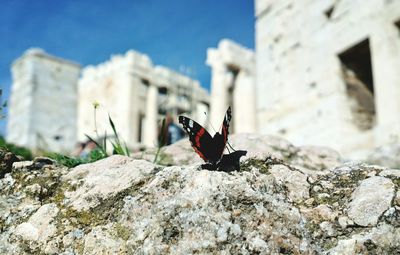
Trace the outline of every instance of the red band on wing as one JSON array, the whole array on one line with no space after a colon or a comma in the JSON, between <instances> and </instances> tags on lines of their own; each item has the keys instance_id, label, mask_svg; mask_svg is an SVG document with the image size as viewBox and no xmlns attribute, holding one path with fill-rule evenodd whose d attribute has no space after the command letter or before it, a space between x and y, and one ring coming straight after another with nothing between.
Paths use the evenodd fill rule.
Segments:
<instances>
[{"instance_id":1,"label":"red band on wing","mask_svg":"<svg viewBox=\"0 0 400 255\"><path fill-rule=\"evenodd\" d=\"M195 138L196 146L199 147L200 147L200 139L203 135L205 133L205 129L203 128L201 128L199 132L196 134Z\"/></svg>"},{"instance_id":2,"label":"red band on wing","mask_svg":"<svg viewBox=\"0 0 400 255\"><path fill-rule=\"evenodd\" d=\"M203 154L204 153L202 153L194 146L192 146L196 153L205 161L207 161L207 160Z\"/></svg>"},{"instance_id":3,"label":"red band on wing","mask_svg":"<svg viewBox=\"0 0 400 255\"><path fill-rule=\"evenodd\" d=\"M223 126L223 133L222 131L224 139L224 144L226 144L227 140L227 131L225 126Z\"/></svg>"}]
</instances>

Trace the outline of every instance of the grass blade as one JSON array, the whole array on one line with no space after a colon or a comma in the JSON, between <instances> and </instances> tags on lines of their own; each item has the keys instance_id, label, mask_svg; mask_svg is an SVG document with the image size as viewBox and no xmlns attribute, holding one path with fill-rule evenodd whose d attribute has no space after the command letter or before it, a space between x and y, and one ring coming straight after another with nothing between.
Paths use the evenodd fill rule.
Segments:
<instances>
[{"instance_id":1,"label":"grass blade","mask_svg":"<svg viewBox=\"0 0 400 255\"><path fill-rule=\"evenodd\" d=\"M115 125L110 116L111 115L108 115L109 119L109 122L112 128L114 134L116 138L117 143L120 143L118 135L116 130Z\"/></svg>"},{"instance_id":2,"label":"grass blade","mask_svg":"<svg viewBox=\"0 0 400 255\"><path fill-rule=\"evenodd\" d=\"M106 151L105 150L99 143L89 136L90 135L85 134L85 135L90 141L94 142L99 149L106 155L107 155Z\"/></svg>"}]
</instances>

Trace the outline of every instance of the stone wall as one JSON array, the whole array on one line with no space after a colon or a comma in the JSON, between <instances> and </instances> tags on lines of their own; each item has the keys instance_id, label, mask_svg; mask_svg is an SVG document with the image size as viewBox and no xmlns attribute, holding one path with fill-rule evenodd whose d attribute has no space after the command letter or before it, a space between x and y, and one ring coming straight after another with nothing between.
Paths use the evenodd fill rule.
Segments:
<instances>
[{"instance_id":1,"label":"stone wall","mask_svg":"<svg viewBox=\"0 0 400 255\"><path fill-rule=\"evenodd\" d=\"M262 133L280 134L297 144L316 144L330 146L340 151L345 155L356 157L367 149L400 139L400 75L398 71L400 64L400 42L398 21L400 20L400 1L334 1L288 0L282 1L256 0L256 37L257 109L258 131ZM360 120L368 123L360 125ZM356 84L364 84L364 88Z\"/></svg>"},{"instance_id":2,"label":"stone wall","mask_svg":"<svg viewBox=\"0 0 400 255\"><path fill-rule=\"evenodd\" d=\"M218 48L210 48L207 52L207 64L212 68L210 121L217 130L221 125L223 117L228 107L231 106L233 116L230 131L232 133L247 133L256 131L256 114L255 110L256 104L254 73L254 53L252 50L245 48L230 40L225 39L220 41Z\"/></svg>"},{"instance_id":3,"label":"stone wall","mask_svg":"<svg viewBox=\"0 0 400 255\"><path fill-rule=\"evenodd\" d=\"M151 60L148 56L130 49L125 55L114 55L110 60L95 67L91 66L85 68L79 83L78 128L79 140L84 141L86 134L96 137L95 130L93 102L97 102L100 106L96 111L96 123L99 136L104 136L106 131L108 135L113 134L108 121L108 114L112 118L122 139L127 142L128 147L135 148L142 146L154 147L157 142L158 127L163 117L169 112L176 120L177 115L185 114L197 119L201 118L199 110L208 109L208 92L200 86L199 82L162 66L154 66Z\"/></svg>"},{"instance_id":4,"label":"stone wall","mask_svg":"<svg viewBox=\"0 0 400 255\"><path fill-rule=\"evenodd\" d=\"M25 146L34 150L40 149L58 152L70 151L74 148L76 141L76 115L77 83L80 71L80 66L76 64L50 55L39 49L31 49L13 63L12 68L13 84L11 91L9 110L7 141L21 146Z\"/></svg>"}]
</instances>

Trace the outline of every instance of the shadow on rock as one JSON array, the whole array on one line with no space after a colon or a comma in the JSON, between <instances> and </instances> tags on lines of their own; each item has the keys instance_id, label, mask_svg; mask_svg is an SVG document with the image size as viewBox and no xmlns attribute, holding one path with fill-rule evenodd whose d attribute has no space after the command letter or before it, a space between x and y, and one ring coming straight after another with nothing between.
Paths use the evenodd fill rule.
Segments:
<instances>
[{"instance_id":1,"label":"shadow on rock","mask_svg":"<svg viewBox=\"0 0 400 255\"><path fill-rule=\"evenodd\" d=\"M211 164L207 163L202 165L202 169L217 171L231 172L236 170L239 171L240 169L240 159L241 157L246 155L248 151L242 150L238 150L234 152L229 154L224 154L218 164Z\"/></svg>"}]
</instances>

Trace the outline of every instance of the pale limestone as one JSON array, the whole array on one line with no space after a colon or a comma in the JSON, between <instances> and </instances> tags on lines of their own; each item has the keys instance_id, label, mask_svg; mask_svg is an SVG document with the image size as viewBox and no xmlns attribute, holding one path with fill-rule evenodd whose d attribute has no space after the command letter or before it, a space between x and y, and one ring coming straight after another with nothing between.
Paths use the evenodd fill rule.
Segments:
<instances>
[{"instance_id":1,"label":"pale limestone","mask_svg":"<svg viewBox=\"0 0 400 255\"><path fill-rule=\"evenodd\" d=\"M12 68L13 83L10 94L8 119L7 126L7 141L14 144L27 147L34 150L42 149L42 150L58 152L68 152L74 149L77 138L76 130L77 116L77 84L80 72L80 66L72 62L52 56L40 49L29 49L19 58L13 63Z\"/></svg>"},{"instance_id":2,"label":"pale limestone","mask_svg":"<svg viewBox=\"0 0 400 255\"><path fill-rule=\"evenodd\" d=\"M251 138L246 145L242 135L232 135L232 142L238 138L244 148L251 148L256 141L267 144L263 150L270 150L282 158L248 158L243 161L241 171L230 172L202 170L199 164L165 166L121 156L115 156L68 170L55 166L46 166L30 171L31 166L13 171L0 180L0 208L1 214L0 253L9 254L42 253L70 255L75 254L100 254L108 252L112 254L186 254L214 252L220 254L278 254L283 252L297 254L350 254L354 253L391 254L399 248L400 240L398 221L399 206L398 197L390 200L381 190L391 189L398 192L398 183L395 175L377 176L386 168L360 163L338 163L333 169L325 169L334 163L330 157L307 156L316 153L317 148L305 151L281 139L263 136ZM359 227L356 219L347 217L356 199L366 201L358 207L361 212L375 212L377 203L369 203L372 191L364 192L360 187L373 188L380 200L389 201L389 205L378 218L376 224ZM37 238L38 227L31 222L50 222L45 234L46 241L28 241ZM50 194L32 193L28 187L37 184L47 188L51 182L55 184ZM40 213L48 206L47 201L57 201L58 213ZM304 195L308 192L309 199L298 198L298 203L294 202L294 192ZM14 233L20 233L30 239L24 239ZM320 199L321 194L330 197ZM40 201L46 204L40 209ZM384 182L393 183L387 187Z\"/></svg>"},{"instance_id":3,"label":"pale limestone","mask_svg":"<svg viewBox=\"0 0 400 255\"><path fill-rule=\"evenodd\" d=\"M47 204L42 206L31 216L27 222L22 223L16 227L14 236L24 239L23 240L36 242L45 243L55 234L57 229L55 225L52 223L54 219L57 215L59 211L55 203Z\"/></svg>"},{"instance_id":4,"label":"pale limestone","mask_svg":"<svg viewBox=\"0 0 400 255\"><path fill-rule=\"evenodd\" d=\"M363 226L376 225L380 216L389 208L394 195L395 190L393 182L389 179L382 177L378 176L374 176L369 178L362 181L356 190L352 193L352 200L348 208L348 216L357 224Z\"/></svg>"},{"instance_id":5,"label":"pale limestone","mask_svg":"<svg viewBox=\"0 0 400 255\"><path fill-rule=\"evenodd\" d=\"M108 230L112 228L112 224L107 226L94 227L91 232L86 235L84 242L84 246L83 255L109 254L126 254L126 250L122 244L124 240L118 239L114 239Z\"/></svg>"},{"instance_id":6,"label":"pale limestone","mask_svg":"<svg viewBox=\"0 0 400 255\"><path fill-rule=\"evenodd\" d=\"M287 0L281 1L255 0L256 25L256 59L257 131L263 134L281 135L298 145L310 144L328 146L340 151L345 157L365 158L371 148L400 140L400 100L399 76L400 56L399 26L394 24L400 20L400 1L333 1ZM367 38L369 39L374 90L375 118L370 129L360 129L354 115L354 99L349 97L341 67L340 54Z\"/></svg>"},{"instance_id":7,"label":"pale limestone","mask_svg":"<svg viewBox=\"0 0 400 255\"><path fill-rule=\"evenodd\" d=\"M350 237L351 238L339 240L337 245L326 253L334 255L352 254L356 254L360 253L360 249L365 252L367 251L364 245L368 242L372 242L372 244L377 245L377 244L381 247L386 247L391 245L398 248L400 243L400 229L392 226L385 223L383 223L371 229L367 229L363 231L359 234L355 234ZM371 250L378 254L389 254L393 252L396 248L392 249L382 249L377 248L379 249Z\"/></svg>"},{"instance_id":8,"label":"pale limestone","mask_svg":"<svg viewBox=\"0 0 400 255\"><path fill-rule=\"evenodd\" d=\"M276 180L286 186L289 191L288 195L291 200L297 203L302 202L309 198L309 189L310 185L307 181L307 176L303 174L298 171L289 169L288 167L281 165L273 165L269 170Z\"/></svg>"},{"instance_id":9,"label":"pale limestone","mask_svg":"<svg viewBox=\"0 0 400 255\"><path fill-rule=\"evenodd\" d=\"M65 194L67 200L70 201L68 205L79 211L83 210L87 210L96 206L103 201L113 196L146 179L155 170L154 165L149 162L142 160L134 160L125 156L115 155L91 164L80 165L71 170L67 175L63 176L63 181L74 184L78 181L80 186L75 190L70 192L66 191Z\"/></svg>"},{"instance_id":10,"label":"pale limestone","mask_svg":"<svg viewBox=\"0 0 400 255\"><path fill-rule=\"evenodd\" d=\"M219 129L228 106L232 106L232 123L230 129L230 133L247 133L256 132L256 111L254 69L255 62L254 57L254 51L243 47L230 40L224 39L219 42L217 49L211 48L207 49L207 64L212 67L210 110L210 121L213 126Z\"/></svg>"},{"instance_id":11,"label":"pale limestone","mask_svg":"<svg viewBox=\"0 0 400 255\"><path fill-rule=\"evenodd\" d=\"M386 177L393 177L397 179L400 179L400 170L398 169L387 169L382 171L378 174L381 176Z\"/></svg>"},{"instance_id":12,"label":"pale limestone","mask_svg":"<svg viewBox=\"0 0 400 255\"><path fill-rule=\"evenodd\" d=\"M198 120L199 124L204 124L206 117L203 112L208 110L208 92L200 86L199 82L175 71L161 66L154 66L150 58L146 55L130 49L125 55L113 55L110 60L95 66L85 67L82 72L82 77L79 81L78 118L78 139L82 141L86 140L85 133L96 138L95 126L99 136L104 136L106 131L109 136L114 134L109 124L108 115L112 118L116 126L119 137L126 142L129 148L134 149L141 147L157 147L157 132L163 118L170 112L176 123L178 114L183 114ZM96 114L96 127L95 125L93 103L99 104Z\"/></svg>"},{"instance_id":13,"label":"pale limestone","mask_svg":"<svg viewBox=\"0 0 400 255\"><path fill-rule=\"evenodd\" d=\"M400 143L389 143L391 144L384 145L377 148L370 152L368 156L366 159L367 162L392 168L400 168Z\"/></svg>"},{"instance_id":14,"label":"pale limestone","mask_svg":"<svg viewBox=\"0 0 400 255\"><path fill-rule=\"evenodd\" d=\"M310 183L313 179L311 177L325 174L331 168L341 163L341 157L337 152L325 147L310 146L304 147L296 147L287 141L281 138L267 135L245 134L234 134L229 136L228 142L232 145L235 150L243 150L248 151L246 155L241 157L239 161L244 162L250 159L254 159L265 160L270 159L289 160L297 170L310 176L309 179ZM169 165L187 165L192 164L199 165L204 162L195 152L191 146L189 139L186 138L176 143L161 149L159 158L161 163ZM155 157L155 150L148 150L150 151L134 153L133 157L139 159L143 158L152 162ZM226 149L224 153L227 154L230 152ZM327 186L332 185L328 183L323 184Z\"/></svg>"}]
</instances>

